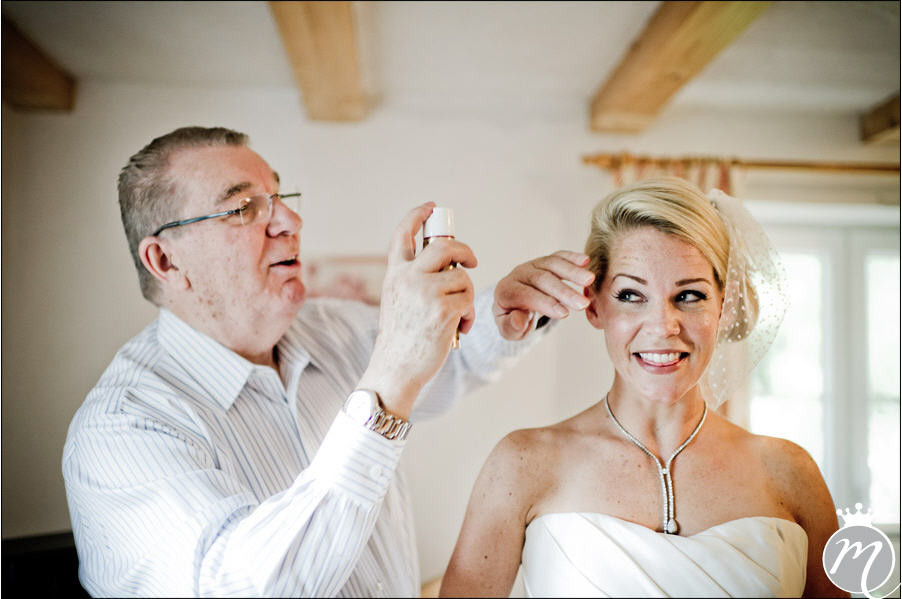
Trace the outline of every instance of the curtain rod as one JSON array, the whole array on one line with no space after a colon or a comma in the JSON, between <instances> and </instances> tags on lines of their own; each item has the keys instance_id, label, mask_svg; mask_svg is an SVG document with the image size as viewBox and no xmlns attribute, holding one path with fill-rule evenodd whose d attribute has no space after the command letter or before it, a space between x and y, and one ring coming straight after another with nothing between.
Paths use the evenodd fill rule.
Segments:
<instances>
[{"instance_id":1,"label":"curtain rod","mask_svg":"<svg viewBox=\"0 0 902 599\"><path fill-rule=\"evenodd\" d=\"M671 165L675 163L681 163L688 166L694 163L726 163L732 166L754 169L802 170L823 172L869 174L898 175L900 171L900 165L889 163L810 161L779 161L724 159L708 157L691 157L669 158L642 156L634 156L627 153L615 154L600 153L591 155L585 155L582 159L585 164L590 164L606 169L615 169L625 163L648 163L664 165Z\"/></svg>"}]
</instances>

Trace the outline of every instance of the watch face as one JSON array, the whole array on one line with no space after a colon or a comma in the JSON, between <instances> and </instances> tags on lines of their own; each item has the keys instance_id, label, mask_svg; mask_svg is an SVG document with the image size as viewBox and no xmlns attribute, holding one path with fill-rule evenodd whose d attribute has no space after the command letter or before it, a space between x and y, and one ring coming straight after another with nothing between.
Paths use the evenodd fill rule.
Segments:
<instances>
[{"instance_id":1,"label":"watch face","mask_svg":"<svg viewBox=\"0 0 902 599\"><path fill-rule=\"evenodd\" d=\"M373 412L373 407L374 399L367 392L359 391L355 391L349 397L346 403L346 413L354 420L361 423L365 423L369 419Z\"/></svg>"}]
</instances>

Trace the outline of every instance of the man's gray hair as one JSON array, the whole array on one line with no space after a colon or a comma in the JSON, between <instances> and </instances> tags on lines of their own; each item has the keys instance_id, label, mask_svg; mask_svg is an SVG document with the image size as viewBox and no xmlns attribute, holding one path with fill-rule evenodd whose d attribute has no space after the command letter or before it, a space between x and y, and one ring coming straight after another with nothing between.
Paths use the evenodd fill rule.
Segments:
<instances>
[{"instance_id":1,"label":"man's gray hair","mask_svg":"<svg viewBox=\"0 0 902 599\"><path fill-rule=\"evenodd\" d=\"M225 128L183 127L155 139L131 157L120 173L118 181L118 191L121 216L128 243L138 274L142 294L147 300L159 306L159 283L141 262L138 247L141 240L152 233L162 225L179 219L184 200L179 183L170 176L170 160L173 154L184 149L217 146L244 146L248 144L248 135Z\"/></svg>"}]
</instances>

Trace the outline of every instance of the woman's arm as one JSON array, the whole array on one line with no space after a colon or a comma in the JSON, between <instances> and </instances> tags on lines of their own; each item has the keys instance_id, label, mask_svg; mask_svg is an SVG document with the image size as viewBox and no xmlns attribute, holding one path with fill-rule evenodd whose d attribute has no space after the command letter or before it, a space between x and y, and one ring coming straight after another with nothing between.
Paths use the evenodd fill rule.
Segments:
<instances>
[{"instance_id":1,"label":"woman's arm","mask_svg":"<svg viewBox=\"0 0 902 599\"><path fill-rule=\"evenodd\" d=\"M527 514L535 499L535 490L540 488L541 470L532 458L535 453L536 431L514 431L500 441L488 458L474 486L459 537L441 586L440 596L466 597L471 596L492 597L508 597L519 567L524 540Z\"/></svg>"},{"instance_id":2,"label":"woman's arm","mask_svg":"<svg viewBox=\"0 0 902 599\"><path fill-rule=\"evenodd\" d=\"M838 528L837 516L833 500L816 463L804 449L794 443L781 439L775 439L770 454L776 457L770 461L773 473L784 498L794 517L806 532L808 541L807 575L803 597L849 597L848 593L838 588L831 583L823 567L822 556L827 540Z\"/></svg>"}]
</instances>

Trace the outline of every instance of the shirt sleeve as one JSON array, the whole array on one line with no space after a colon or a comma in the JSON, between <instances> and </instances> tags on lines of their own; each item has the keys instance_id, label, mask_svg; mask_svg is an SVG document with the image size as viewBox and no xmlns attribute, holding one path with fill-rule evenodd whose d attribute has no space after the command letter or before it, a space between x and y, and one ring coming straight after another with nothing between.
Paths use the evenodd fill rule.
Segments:
<instances>
[{"instance_id":1,"label":"shirt sleeve","mask_svg":"<svg viewBox=\"0 0 902 599\"><path fill-rule=\"evenodd\" d=\"M522 340L514 341L505 340L498 331L492 311L494 299L494 285L479 292L473 302L476 315L473 327L467 335L460 335L460 348L451 351L445 363L433 379L426 385L418 398L411 415L411 421L433 418L449 411L458 398L477 386L498 380L503 372L512 367L517 360L540 340L553 326L554 320L536 331L539 316L534 314L531 321L532 330Z\"/></svg>"},{"instance_id":2,"label":"shirt sleeve","mask_svg":"<svg viewBox=\"0 0 902 599\"><path fill-rule=\"evenodd\" d=\"M346 582L370 537L403 448L403 442L390 441L338 414L312 462L286 490L259 503L250 489L215 466L213 451L187 428L109 410L99 414L87 410L76 417L64 451L63 468L73 526L79 552L81 581L94 596L335 596Z\"/></svg>"}]
</instances>

